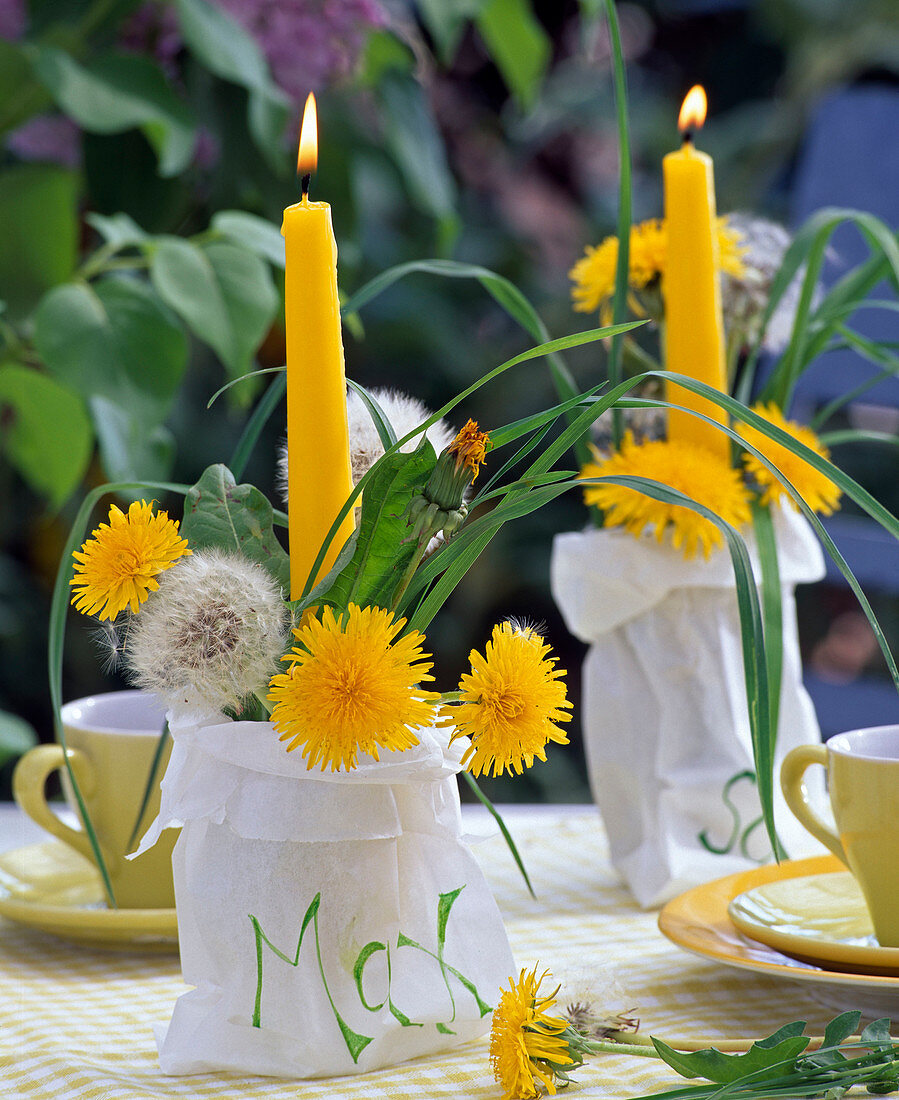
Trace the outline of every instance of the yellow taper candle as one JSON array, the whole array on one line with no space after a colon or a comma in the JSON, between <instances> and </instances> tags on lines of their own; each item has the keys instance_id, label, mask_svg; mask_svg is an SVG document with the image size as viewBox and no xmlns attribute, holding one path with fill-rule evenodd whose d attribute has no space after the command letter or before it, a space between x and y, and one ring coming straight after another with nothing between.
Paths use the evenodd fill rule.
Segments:
<instances>
[{"instance_id":1,"label":"yellow taper candle","mask_svg":"<svg viewBox=\"0 0 899 1100\"><path fill-rule=\"evenodd\" d=\"M721 302L713 165L710 156L695 149L691 135L705 122L706 98L704 90L698 85L691 89L684 101L678 122L683 138L682 148L665 156L663 165L667 238L667 254L663 286L665 306L665 368L697 379L723 392L726 388L725 346ZM697 443L730 460L730 441L724 433L687 412L668 410L668 438ZM727 423L727 415L719 406L677 385L668 385L668 400L703 413L720 423Z\"/></svg>"},{"instance_id":2,"label":"yellow taper candle","mask_svg":"<svg viewBox=\"0 0 899 1100\"><path fill-rule=\"evenodd\" d=\"M352 489L346 406L346 387L336 270L337 252L328 203L308 201L309 180L317 165L317 124L314 98L310 92L304 112L297 169L302 179L302 201L285 209L282 227L286 250L285 301L287 372L288 505L291 599L299 598L324 538ZM319 576L328 570L355 526L352 508L330 546Z\"/></svg>"}]
</instances>

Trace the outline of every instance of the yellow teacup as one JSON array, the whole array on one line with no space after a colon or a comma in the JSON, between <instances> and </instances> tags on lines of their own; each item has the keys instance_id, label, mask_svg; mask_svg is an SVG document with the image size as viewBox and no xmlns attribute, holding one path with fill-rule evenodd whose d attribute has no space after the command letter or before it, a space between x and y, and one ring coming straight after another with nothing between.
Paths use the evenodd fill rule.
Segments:
<instances>
[{"instance_id":1,"label":"yellow teacup","mask_svg":"<svg viewBox=\"0 0 899 1100\"><path fill-rule=\"evenodd\" d=\"M154 695L135 690L108 693L70 702L62 707L62 722L72 768L105 859L117 905L122 908L170 908L175 905L170 854L177 834L168 830L154 847L133 861L125 860L137 818L166 714ZM92 847L86 833L62 822L46 803L45 781L52 772L65 768L64 750L60 744L45 744L31 750L20 759L12 778L15 802L38 824L94 862ZM159 811L159 783L172 747L167 743L153 791L140 824L137 839ZM76 807L67 774L63 770L63 786L70 805Z\"/></svg>"},{"instance_id":2,"label":"yellow teacup","mask_svg":"<svg viewBox=\"0 0 899 1100\"><path fill-rule=\"evenodd\" d=\"M805 828L831 850L852 872L863 892L878 941L883 947L899 947L899 725L867 728L836 735L824 745L799 746L788 753L781 767L781 783L787 805ZM834 832L811 807L803 779L806 769L813 764L821 764L827 768L830 800L838 832Z\"/></svg>"}]
</instances>

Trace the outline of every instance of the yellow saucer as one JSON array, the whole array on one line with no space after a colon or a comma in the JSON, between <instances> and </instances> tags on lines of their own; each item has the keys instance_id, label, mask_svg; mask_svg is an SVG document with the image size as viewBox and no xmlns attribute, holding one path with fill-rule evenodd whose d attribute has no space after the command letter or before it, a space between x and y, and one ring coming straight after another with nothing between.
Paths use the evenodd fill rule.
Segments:
<instances>
[{"instance_id":1,"label":"yellow saucer","mask_svg":"<svg viewBox=\"0 0 899 1100\"><path fill-rule=\"evenodd\" d=\"M99 873L91 864L71 848L56 840L24 847L0 854L0 916L20 924L67 939L112 948L138 947L143 950L177 951L177 923L174 909L106 909Z\"/></svg>"},{"instance_id":2,"label":"yellow saucer","mask_svg":"<svg viewBox=\"0 0 899 1100\"><path fill-rule=\"evenodd\" d=\"M761 885L739 895L730 902L728 913L735 926L746 935L797 959L832 969L861 973L899 976L899 948L882 947L877 943L863 896L853 876L847 870L831 873L803 876Z\"/></svg>"},{"instance_id":3,"label":"yellow saucer","mask_svg":"<svg viewBox=\"0 0 899 1100\"><path fill-rule=\"evenodd\" d=\"M734 967L777 978L785 978L807 985L809 993L833 1006L857 1008L883 1015L895 1015L899 996L899 977L834 970L798 960L758 941L745 938L728 917L728 906L734 898L754 888L771 882L786 881L802 876L843 871L843 864L830 855L760 867L721 878L686 891L665 905L659 916L659 928L668 939L688 952Z\"/></svg>"}]
</instances>

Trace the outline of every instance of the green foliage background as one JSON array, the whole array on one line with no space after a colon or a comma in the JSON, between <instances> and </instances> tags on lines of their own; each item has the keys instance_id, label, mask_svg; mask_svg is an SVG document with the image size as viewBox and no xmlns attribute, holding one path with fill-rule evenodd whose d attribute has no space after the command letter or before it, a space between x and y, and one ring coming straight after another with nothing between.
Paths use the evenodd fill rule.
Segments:
<instances>
[{"instance_id":1,"label":"green foliage background","mask_svg":"<svg viewBox=\"0 0 899 1100\"><path fill-rule=\"evenodd\" d=\"M45 649L50 590L68 527L87 489L108 480L195 480L205 467L228 458L259 392L255 382L241 383L208 410L207 399L229 378L283 362L281 209L297 198L292 164L299 105L275 83L260 45L209 0L179 0L169 5L183 42L173 74L152 54L123 50L120 33L138 6L133 0L30 0L24 35L0 41L0 368L0 759L51 732ZM345 297L388 266L433 255L483 265L514 280L536 304L553 337L587 326L569 308L566 271L586 244L614 231L618 172L608 36L599 0L394 0L384 26L371 30L353 71L318 89L322 156L313 194L332 203ZM675 142L673 120L685 87L705 83L714 109L703 144L716 158L719 207L785 210L791 161L811 106L822 91L843 81L896 76L899 19L888 1L840 5L764 0L717 8L646 2L618 5L629 69L636 219L661 210L661 157ZM478 283L419 274L404 280L346 320L347 374L365 386L394 385L435 407L529 342ZM428 631L442 676L450 686L497 619L510 613L545 623L576 700L582 648L568 636L547 592L551 535L584 524L581 503L570 493L502 532ZM546 367L535 362L517 384L488 387L460 412L487 427L527 415L555 399ZM493 798L588 800L575 720L573 746L510 786L484 784ZM76 123L78 160L69 166L23 156L14 139L17 129L48 110ZM120 685L100 668L87 626L73 615L64 673L68 699ZM244 475L277 503L274 455L284 418L276 412ZM569 360L583 389L603 377L602 352L585 347ZM218 151L213 160L198 154L205 142Z\"/></svg>"}]
</instances>

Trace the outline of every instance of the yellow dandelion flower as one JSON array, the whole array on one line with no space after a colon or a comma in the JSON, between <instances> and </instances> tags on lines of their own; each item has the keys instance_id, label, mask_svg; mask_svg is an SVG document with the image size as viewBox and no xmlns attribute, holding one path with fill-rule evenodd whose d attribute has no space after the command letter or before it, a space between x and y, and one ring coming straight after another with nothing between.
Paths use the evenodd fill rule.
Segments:
<instances>
[{"instance_id":1,"label":"yellow dandelion flower","mask_svg":"<svg viewBox=\"0 0 899 1100\"><path fill-rule=\"evenodd\" d=\"M724 216L718 216L716 220L718 251L718 265L720 271L736 278L742 278L746 273L745 258L749 249L743 233Z\"/></svg>"},{"instance_id":2,"label":"yellow dandelion flower","mask_svg":"<svg viewBox=\"0 0 899 1100\"><path fill-rule=\"evenodd\" d=\"M705 506L725 521L738 528L750 520L748 493L739 472L715 454L699 446L681 441L652 441L636 444L631 432L627 432L622 442L621 450L607 457L596 454L597 462L584 464L580 476L586 478L620 475L643 477L669 486ZM605 526L622 526L638 537L648 525L660 542L670 527L674 549L683 548L685 558L691 558L701 546L705 558L722 542L722 535L715 524L690 508L659 501L636 490L609 483L587 486L584 491L585 503L597 505L605 512Z\"/></svg>"},{"instance_id":3,"label":"yellow dandelion flower","mask_svg":"<svg viewBox=\"0 0 899 1100\"><path fill-rule=\"evenodd\" d=\"M517 981L509 978L509 989L504 989L493 1015L489 1051L492 1070L503 1091L503 1100L532 1100L540 1095L542 1086L549 1094L556 1095L556 1068L578 1064L583 1058L572 1058L568 1041L563 1035L569 1024L563 1019L548 1013L555 1004L555 994L541 995L539 987L549 971L537 979L536 968L528 974L523 968Z\"/></svg>"},{"instance_id":4,"label":"yellow dandelion flower","mask_svg":"<svg viewBox=\"0 0 899 1100\"><path fill-rule=\"evenodd\" d=\"M271 719L282 741L289 741L287 752L301 747L309 770L320 762L322 770L354 769L358 752L377 758L379 749L405 749L420 743L411 729L432 722L434 693L421 690L419 683L432 680L430 656L422 651L424 636L415 630L395 641L407 620L395 620L388 611L372 606L361 608L351 603L347 612L338 619L330 606L325 606L321 620L313 619L294 632L299 644L282 659L291 663L286 672L271 677L269 699L275 704Z\"/></svg>"},{"instance_id":5,"label":"yellow dandelion flower","mask_svg":"<svg viewBox=\"0 0 899 1100\"><path fill-rule=\"evenodd\" d=\"M751 426L744 424L738 426L739 434L758 450L782 473L813 511L829 515L839 506L841 490L834 482L784 445L778 443ZM823 458L829 459L829 452L811 428L786 419L775 403L758 405L752 410L775 426L781 429ZM754 456L746 451L744 455L744 464L762 490L761 503L768 504L783 498L793 503L792 498L777 477Z\"/></svg>"},{"instance_id":6,"label":"yellow dandelion flower","mask_svg":"<svg viewBox=\"0 0 899 1100\"><path fill-rule=\"evenodd\" d=\"M587 246L585 254L572 268L569 275L574 284L572 289L573 307L576 311L590 313L597 311L611 298L614 292L619 240L613 236L605 239L597 246ZM631 226L628 265L628 285L633 290L642 290L664 275L667 258L667 230L663 220L652 219ZM740 233L728 225L726 217L719 217L716 222L720 270L737 277L742 276L744 272L742 257L745 251Z\"/></svg>"},{"instance_id":7,"label":"yellow dandelion flower","mask_svg":"<svg viewBox=\"0 0 899 1100\"><path fill-rule=\"evenodd\" d=\"M480 431L476 421L469 419L447 449L447 453L455 455L455 467L457 471L464 466L471 471L471 484L476 479L480 466L484 462L489 441L489 433Z\"/></svg>"},{"instance_id":8,"label":"yellow dandelion flower","mask_svg":"<svg viewBox=\"0 0 899 1100\"><path fill-rule=\"evenodd\" d=\"M556 723L569 721L571 704L567 699L565 686L561 679L566 672L555 668L555 660L547 657L551 647L533 630L504 622L495 626L483 656L475 650L470 652L471 673L463 675L460 682L461 704L452 709L450 721L457 727L454 737L468 736L472 740L461 761L476 776L491 770L495 777L505 772L521 774L524 767L531 767L535 758L545 761L545 746L550 741L566 745L569 739Z\"/></svg>"},{"instance_id":9,"label":"yellow dandelion flower","mask_svg":"<svg viewBox=\"0 0 899 1100\"><path fill-rule=\"evenodd\" d=\"M151 592L158 589L157 576L172 566L182 555L191 554L187 541L178 535L178 522L169 519L163 510L154 516L152 502L139 501L131 504L126 515L115 505L111 506L107 523L102 523L73 555L75 574L69 583L74 589L72 602L83 614L98 614L101 621L114 619L127 607L135 614Z\"/></svg>"}]
</instances>

